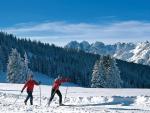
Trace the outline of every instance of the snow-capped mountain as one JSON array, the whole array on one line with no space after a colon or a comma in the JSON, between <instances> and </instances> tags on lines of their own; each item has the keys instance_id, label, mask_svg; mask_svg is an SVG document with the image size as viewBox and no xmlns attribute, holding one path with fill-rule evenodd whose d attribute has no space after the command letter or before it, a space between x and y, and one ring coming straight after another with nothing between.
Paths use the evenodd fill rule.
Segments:
<instances>
[{"instance_id":1,"label":"snow-capped mountain","mask_svg":"<svg viewBox=\"0 0 150 113\"><path fill-rule=\"evenodd\" d=\"M90 45L92 46L89 48L89 52L91 53L103 55L113 55L115 51L115 47L116 49L115 45L107 45L107 47L104 43L100 42L96 42Z\"/></svg>"},{"instance_id":2,"label":"snow-capped mountain","mask_svg":"<svg viewBox=\"0 0 150 113\"><path fill-rule=\"evenodd\" d=\"M69 48L73 49L82 50L86 52L97 54L104 55L111 55L111 56L116 58L119 59L130 62L139 63L139 64L150 65L150 42L146 41L147 42L133 43L119 43L121 42L111 45L105 45L105 44L101 42L97 42L90 44L87 42L86 41L79 43L75 41L73 41L69 43L65 46L65 48Z\"/></svg>"},{"instance_id":3,"label":"snow-capped mountain","mask_svg":"<svg viewBox=\"0 0 150 113\"><path fill-rule=\"evenodd\" d=\"M142 43L138 43L135 48L136 49L131 50L130 53L132 53L132 57L127 60L129 61L133 61L133 62L142 64L146 65L150 65L150 43L148 42L144 42Z\"/></svg>"},{"instance_id":4,"label":"snow-capped mountain","mask_svg":"<svg viewBox=\"0 0 150 113\"><path fill-rule=\"evenodd\" d=\"M89 48L90 48L90 44L86 41L84 41L80 43L76 42L78 41L73 41L69 43L68 43L66 47L69 48L80 50L82 50L88 52Z\"/></svg>"}]
</instances>

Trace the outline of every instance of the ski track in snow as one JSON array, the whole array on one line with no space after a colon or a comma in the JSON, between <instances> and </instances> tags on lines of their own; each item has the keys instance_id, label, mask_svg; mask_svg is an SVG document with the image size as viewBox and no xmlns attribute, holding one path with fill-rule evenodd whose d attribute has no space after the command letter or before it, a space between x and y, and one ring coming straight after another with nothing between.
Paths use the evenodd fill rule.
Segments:
<instances>
[{"instance_id":1,"label":"ski track in snow","mask_svg":"<svg viewBox=\"0 0 150 113\"><path fill-rule=\"evenodd\" d=\"M22 88L22 85L17 85L17 86L14 90L10 90L16 85L4 84L0 84L0 109L0 113L150 113L150 94L148 94L146 90L143 89L135 90L131 93L131 91L127 89L100 89L96 89L97 91L92 96L92 90L94 93L95 89L93 88L88 88L72 87L68 92L66 100L64 103L66 105L64 106L58 106L58 98L56 95L49 108L46 105L48 101L50 92L49 93L45 93L45 91L50 91L51 87L49 86L42 86L42 89L45 90L42 94L42 104L40 107L40 99L39 95L38 88L34 90L33 96L34 94L34 105L32 106L29 105L29 101L28 100L28 105L24 105L24 100L26 97L26 92L23 93L19 98L15 104L14 103L17 98L21 88ZM65 88L65 87L64 87L60 89L64 97ZM122 95L121 93L119 94L118 92L124 92L122 91L126 90L126 94ZM138 96L137 92L139 91L143 92L143 96L141 95L142 93ZM6 85L2 90L1 87L5 85ZM109 94L104 95L107 91ZM103 95L100 93L103 92Z\"/></svg>"}]
</instances>

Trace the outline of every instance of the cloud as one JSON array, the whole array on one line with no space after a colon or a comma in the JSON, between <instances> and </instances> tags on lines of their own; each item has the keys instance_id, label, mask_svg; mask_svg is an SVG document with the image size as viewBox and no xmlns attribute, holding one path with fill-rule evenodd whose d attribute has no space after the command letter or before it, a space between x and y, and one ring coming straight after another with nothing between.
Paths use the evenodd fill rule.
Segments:
<instances>
[{"instance_id":1,"label":"cloud","mask_svg":"<svg viewBox=\"0 0 150 113\"><path fill-rule=\"evenodd\" d=\"M32 40L40 40L43 42L53 43L59 46L63 46L64 45L70 41L74 40L81 41L85 40L90 42L101 41L108 44L112 43L121 42L137 42L142 41L149 40L150 36L150 23L146 22L134 21L126 21L122 22L118 22L105 24L98 24L82 23L75 23L57 22L53 22L33 23L25 23L16 25L12 27L4 28L2 29L9 33L12 33L21 38L29 38Z\"/></svg>"}]
</instances>

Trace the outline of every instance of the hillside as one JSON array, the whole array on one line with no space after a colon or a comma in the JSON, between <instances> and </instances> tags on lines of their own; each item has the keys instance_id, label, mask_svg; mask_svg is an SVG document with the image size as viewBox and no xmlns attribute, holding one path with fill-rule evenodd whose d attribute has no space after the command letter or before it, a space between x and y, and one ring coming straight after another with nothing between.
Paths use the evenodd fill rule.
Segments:
<instances>
[{"instance_id":1,"label":"hillside","mask_svg":"<svg viewBox=\"0 0 150 113\"><path fill-rule=\"evenodd\" d=\"M34 74L33 79L37 81L40 81L42 85L52 85L55 79L56 78L52 78L44 74L36 72L32 73ZM6 73L4 72L0 72L0 83L8 83L6 79ZM77 86L79 85L69 82L65 83L64 82L63 86Z\"/></svg>"},{"instance_id":2,"label":"hillside","mask_svg":"<svg viewBox=\"0 0 150 113\"><path fill-rule=\"evenodd\" d=\"M55 78L58 74L62 74L63 76L71 78L72 82L73 82L79 85L87 87L90 87L91 78L93 67L95 63L95 61L101 56L89 53L85 53L84 51L80 51L72 50L67 48L63 48L57 47L54 45L45 44L37 41L33 41L25 39L19 39L12 35L13 34L9 34L2 32L0 32L0 69L1 71L6 72L8 60L8 57L10 53L12 48L16 48L21 54L22 58L25 52L26 52L28 56L29 60L29 66L32 71L42 73L46 75L51 78ZM117 60L117 64L120 70L121 74L121 78L123 81L123 86L121 87L126 87L145 88L149 88L150 86L149 82L150 80L149 75L150 71L150 67L132 63L129 63L121 60ZM86 46L83 47L85 48L90 45L85 42L84 42Z\"/></svg>"},{"instance_id":3,"label":"hillside","mask_svg":"<svg viewBox=\"0 0 150 113\"><path fill-rule=\"evenodd\" d=\"M33 41L24 39L19 39L14 36L11 34L0 32L0 70L6 72L7 67L8 57L12 49L12 48L16 48L18 50L22 57L23 57L25 52L27 53L29 60L29 67L35 72L39 72L47 75L54 78L58 76L58 74L62 74L63 76L70 77L74 83L76 83L85 86L89 86L90 80L90 74L91 76L93 66L95 62L99 57L98 55L95 55L87 53L80 51L78 52L74 50L62 49L64 48L57 47L54 45L45 44L37 41Z\"/></svg>"}]
</instances>

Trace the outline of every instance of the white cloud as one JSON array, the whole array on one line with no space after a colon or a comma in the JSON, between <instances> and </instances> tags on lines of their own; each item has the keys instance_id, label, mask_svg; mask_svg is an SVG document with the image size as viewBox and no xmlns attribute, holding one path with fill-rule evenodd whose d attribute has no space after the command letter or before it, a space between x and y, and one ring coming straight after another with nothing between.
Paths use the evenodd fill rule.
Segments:
<instances>
[{"instance_id":1,"label":"white cloud","mask_svg":"<svg viewBox=\"0 0 150 113\"><path fill-rule=\"evenodd\" d=\"M96 24L82 23L78 23L74 24L62 22L45 22L38 24L40 23L35 24L31 23L24 24L26 23L20 24L19 24L13 27L4 28L2 29L8 32L8 33L12 33L19 37L30 37L28 38L44 41L42 42L54 43L59 46L63 46L64 45L68 42L72 40L75 40L80 41L85 40L90 42L101 41L108 44L118 42L118 41L123 42L137 42L142 41L149 40L150 34L150 23L146 22L134 21L127 21L123 22L119 22L106 24Z\"/></svg>"}]
</instances>

